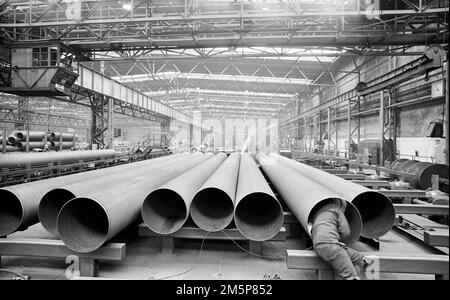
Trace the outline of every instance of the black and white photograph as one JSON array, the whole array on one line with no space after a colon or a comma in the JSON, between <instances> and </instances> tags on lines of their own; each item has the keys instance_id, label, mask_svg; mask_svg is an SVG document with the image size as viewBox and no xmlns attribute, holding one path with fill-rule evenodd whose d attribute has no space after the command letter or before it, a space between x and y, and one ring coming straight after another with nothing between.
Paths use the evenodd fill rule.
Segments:
<instances>
[{"instance_id":1,"label":"black and white photograph","mask_svg":"<svg viewBox=\"0 0 450 300\"><path fill-rule=\"evenodd\" d=\"M0 281L145 281L155 283L147 287L169 296L223 297L230 296L282 296L280 291L299 289L301 281L444 281L449 280L449 0L0 0Z\"/></svg>"}]
</instances>

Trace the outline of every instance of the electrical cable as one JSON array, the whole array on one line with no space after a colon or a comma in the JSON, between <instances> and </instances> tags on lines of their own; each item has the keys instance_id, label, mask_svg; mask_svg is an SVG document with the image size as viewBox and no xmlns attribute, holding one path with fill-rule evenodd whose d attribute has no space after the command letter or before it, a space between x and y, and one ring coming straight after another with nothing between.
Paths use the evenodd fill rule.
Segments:
<instances>
[{"instance_id":1,"label":"electrical cable","mask_svg":"<svg viewBox=\"0 0 450 300\"><path fill-rule=\"evenodd\" d=\"M260 255L247 250L239 245L231 236L224 231L220 231L224 234L239 248L243 251L251 255L261 258L273 260L282 260L285 258L283 257L272 257Z\"/></svg>"},{"instance_id":2,"label":"electrical cable","mask_svg":"<svg viewBox=\"0 0 450 300\"><path fill-rule=\"evenodd\" d=\"M199 253L191 267L184 271L176 274L163 277L155 279L153 280L164 280L183 275L188 273L194 269L203 252L204 245L206 240L207 240L208 236L211 232L212 231L208 231L202 241ZM276 260L282 260L285 258L283 257L273 257L260 255L247 250L239 245L233 237L232 237L224 231L220 231L229 238L238 248L247 253L254 256L265 259Z\"/></svg>"},{"instance_id":3,"label":"electrical cable","mask_svg":"<svg viewBox=\"0 0 450 300\"><path fill-rule=\"evenodd\" d=\"M204 244L207 238L211 231L210 232L209 230L203 239L201 244L200 251L197 257L191 267L184 271L173 275L168 276L155 279L156 280L164 280L183 275L188 273L194 269L197 263L203 252L203 250Z\"/></svg>"}]
</instances>

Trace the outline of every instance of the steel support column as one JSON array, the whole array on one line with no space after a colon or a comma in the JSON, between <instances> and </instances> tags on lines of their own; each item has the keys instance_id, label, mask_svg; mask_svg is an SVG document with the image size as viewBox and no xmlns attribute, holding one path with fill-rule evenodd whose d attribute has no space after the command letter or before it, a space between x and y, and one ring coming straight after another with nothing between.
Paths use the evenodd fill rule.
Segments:
<instances>
[{"instance_id":1,"label":"steel support column","mask_svg":"<svg viewBox=\"0 0 450 300\"><path fill-rule=\"evenodd\" d=\"M445 88L445 100L444 121L444 127L445 147L445 164L449 165L449 111L449 91L450 93L449 86L449 68L448 51L446 51L446 59L445 70L446 78L445 83L446 81Z\"/></svg>"},{"instance_id":2,"label":"steel support column","mask_svg":"<svg viewBox=\"0 0 450 300\"><path fill-rule=\"evenodd\" d=\"M114 101L113 99L108 97L107 102L108 100L108 112L107 110L108 116L108 124L107 122L108 127L107 134L108 148L111 149L112 149L113 144L114 130Z\"/></svg>"},{"instance_id":3,"label":"steel support column","mask_svg":"<svg viewBox=\"0 0 450 300\"><path fill-rule=\"evenodd\" d=\"M337 142L338 138L338 131L337 127L338 121L337 119L338 109L331 107L330 106L327 110L327 155L331 155L332 152L331 147L334 146L334 154L337 155L337 150L338 146ZM334 137L334 142L333 140Z\"/></svg>"},{"instance_id":4,"label":"steel support column","mask_svg":"<svg viewBox=\"0 0 450 300\"><path fill-rule=\"evenodd\" d=\"M385 116L384 118L385 112L385 96L384 91L379 91L380 97L380 103L379 118L380 138L380 160L379 164L384 167L384 151L383 151L385 143Z\"/></svg>"},{"instance_id":5,"label":"steel support column","mask_svg":"<svg viewBox=\"0 0 450 300\"><path fill-rule=\"evenodd\" d=\"M29 126L28 128L29 122L28 114L29 108L29 98L25 97L20 97L19 95L18 100L18 106L17 123L15 123L15 129L18 130L29 130Z\"/></svg>"},{"instance_id":6,"label":"steel support column","mask_svg":"<svg viewBox=\"0 0 450 300\"><path fill-rule=\"evenodd\" d=\"M108 112L109 104L109 100L103 95L96 94L90 97L92 114L91 137L91 144L96 144L99 146L105 146L104 136L109 127L108 122L108 118L109 114Z\"/></svg>"},{"instance_id":7,"label":"steel support column","mask_svg":"<svg viewBox=\"0 0 450 300\"><path fill-rule=\"evenodd\" d=\"M348 158L350 159L354 158L355 154L351 147L358 146L360 141L360 120L359 116L360 110L360 103L363 97L357 97L356 99L350 98L348 102L348 140L347 138L348 144Z\"/></svg>"}]
</instances>

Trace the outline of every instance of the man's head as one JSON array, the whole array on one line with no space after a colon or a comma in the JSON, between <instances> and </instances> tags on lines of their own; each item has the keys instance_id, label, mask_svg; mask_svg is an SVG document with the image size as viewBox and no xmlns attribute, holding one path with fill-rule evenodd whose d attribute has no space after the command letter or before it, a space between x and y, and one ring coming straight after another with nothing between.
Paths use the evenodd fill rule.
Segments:
<instances>
[{"instance_id":1,"label":"man's head","mask_svg":"<svg viewBox=\"0 0 450 300\"><path fill-rule=\"evenodd\" d=\"M346 201L343 200L338 198L331 198L327 200L330 202L324 205L330 205L328 204L334 205L338 207L344 211L346 210L347 205Z\"/></svg>"}]
</instances>

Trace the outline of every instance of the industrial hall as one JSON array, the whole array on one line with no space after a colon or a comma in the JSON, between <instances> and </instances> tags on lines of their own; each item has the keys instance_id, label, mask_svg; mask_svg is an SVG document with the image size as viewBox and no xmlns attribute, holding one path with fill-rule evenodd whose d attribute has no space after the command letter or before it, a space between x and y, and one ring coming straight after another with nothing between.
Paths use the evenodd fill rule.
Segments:
<instances>
[{"instance_id":1,"label":"industrial hall","mask_svg":"<svg viewBox=\"0 0 450 300\"><path fill-rule=\"evenodd\" d=\"M277 295L276 282L316 280L390 281L399 280L449 280L449 1L441 0L0 0L0 281L67 280L162 280L175 285L168 291L174 295Z\"/></svg>"}]
</instances>

